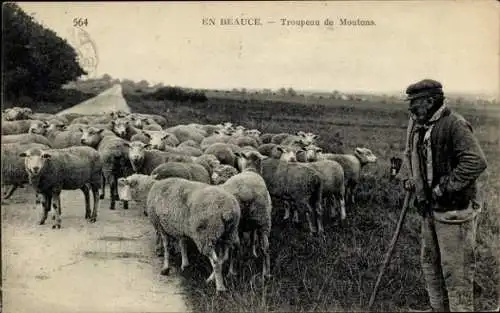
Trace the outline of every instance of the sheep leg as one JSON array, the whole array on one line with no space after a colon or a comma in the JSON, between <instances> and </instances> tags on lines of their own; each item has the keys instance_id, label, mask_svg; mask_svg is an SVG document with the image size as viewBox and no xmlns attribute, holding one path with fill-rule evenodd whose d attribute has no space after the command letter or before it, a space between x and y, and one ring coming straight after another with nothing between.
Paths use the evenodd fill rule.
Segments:
<instances>
[{"instance_id":1,"label":"sheep leg","mask_svg":"<svg viewBox=\"0 0 500 313\"><path fill-rule=\"evenodd\" d=\"M4 195L4 200L6 200L10 198L14 192L14 191L20 186L15 184L11 186L10 190L7 191Z\"/></svg>"},{"instance_id":2,"label":"sheep leg","mask_svg":"<svg viewBox=\"0 0 500 313\"><path fill-rule=\"evenodd\" d=\"M343 195L342 194L338 196L338 197L340 204L341 220L345 220L346 216L345 200Z\"/></svg>"},{"instance_id":3,"label":"sheep leg","mask_svg":"<svg viewBox=\"0 0 500 313\"><path fill-rule=\"evenodd\" d=\"M105 193L106 181L104 173L101 176L101 191L102 193L100 195L100 199L104 199L105 197Z\"/></svg>"},{"instance_id":4,"label":"sheep leg","mask_svg":"<svg viewBox=\"0 0 500 313\"><path fill-rule=\"evenodd\" d=\"M233 232L232 245L230 246L226 246L226 248L223 262L225 262L230 256L229 274L231 275L235 275L237 274L235 268L235 262L239 259L241 248L240 238L241 236L235 232ZM230 254L229 256L229 252L231 252Z\"/></svg>"},{"instance_id":5,"label":"sheep leg","mask_svg":"<svg viewBox=\"0 0 500 313\"><path fill-rule=\"evenodd\" d=\"M298 210L295 208L293 211L293 222L297 224L299 223L299 219Z\"/></svg>"},{"instance_id":6,"label":"sheep leg","mask_svg":"<svg viewBox=\"0 0 500 313\"><path fill-rule=\"evenodd\" d=\"M263 254L263 277L265 278L269 278L271 277L270 270L270 258L269 247L268 232L266 231L261 231L260 234L260 238L261 250Z\"/></svg>"},{"instance_id":7,"label":"sheep leg","mask_svg":"<svg viewBox=\"0 0 500 313\"><path fill-rule=\"evenodd\" d=\"M42 214L39 223L39 225L44 225L46 220L48 216L48 212L50 211L51 207L51 197L44 194L38 194L37 196L36 203L39 204L41 203L42 209Z\"/></svg>"},{"instance_id":8,"label":"sheep leg","mask_svg":"<svg viewBox=\"0 0 500 313\"><path fill-rule=\"evenodd\" d=\"M51 227L54 229L60 229L61 227L61 209L60 192L54 192L52 195L52 199L55 217L53 226Z\"/></svg>"},{"instance_id":9,"label":"sheep leg","mask_svg":"<svg viewBox=\"0 0 500 313\"><path fill-rule=\"evenodd\" d=\"M117 180L115 176L114 175L109 179L110 197L110 210L115 210L116 204L116 200L120 199L119 198L117 194Z\"/></svg>"},{"instance_id":10,"label":"sheep leg","mask_svg":"<svg viewBox=\"0 0 500 313\"><path fill-rule=\"evenodd\" d=\"M90 201L89 186L86 184L79 189L83 192L85 200L85 218L87 221L90 217L91 213L90 205Z\"/></svg>"},{"instance_id":11,"label":"sheep leg","mask_svg":"<svg viewBox=\"0 0 500 313\"><path fill-rule=\"evenodd\" d=\"M215 278L216 290L218 292L222 292L227 290L224 284L223 278L222 275L222 265L224 261L224 259L219 258L216 253L216 252L212 247L211 249L210 247L208 256L210 260L213 270L213 271L209 278L210 280L207 279L207 282L213 280L213 278Z\"/></svg>"},{"instance_id":12,"label":"sheep leg","mask_svg":"<svg viewBox=\"0 0 500 313\"><path fill-rule=\"evenodd\" d=\"M256 243L257 243L258 238L258 234L256 230L255 230L251 232L252 248L252 253L255 258L258 258L257 249Z\"/></svg>"},{"instance_id":13,"label":"sheep leg","mask_svg":"<svg viewBox=\"0 0 500 313\"><path fill-rule=\"evenodd\" d=\"M164 256L163 266L161 270L161 275L169 275L170 270L169 263L169 254L168 246L169 244L168 237L164 232L160 231L159 234L160 232L161 239L163 244Z\"/></svg>"},{"instance_id":14,"label":"sheep leg","mask_svg":"<svg viewBox=\"0 0 500 313\"><path fill-rule=\"evenodd\" d=\"M100 204L99 197L99 188L100 187L91 185L91 188L93 196L93 208L89 221L91 223L95 223L97 218L97 214L99 207L99 202Z\"/></svg>"},{"instance_id":15,"label":"sheep leg","mask_svg":"<svg viewBox=\"0 0 500 313\"><path fill-rule=\"evenodd\" d=\"M301 200L300 207L305 207L306 209L305 213L306 217L306 221L307 221L310 233L313 234L317 232L317 230L313 222L312 223L311 215L313 214L313 210L311 206L307 201Z\"/></svg>"},{"instance_id":16,"label":"sheep leg","mask_svg":"<svg viewBox=\"0 0 500 313\"><path fill-rule=\"evenodd\" d=\"M184 237L183 237L179 239L179 244L181 252L182 262L181 267L181 271L185 271L183 270L190 265L189 262L187 252L187 244L186 240L188 240Z\"/></svg>"},{"instance_id":17,"label":"sheep leg","mask_svg":"<svg viewBox=\"0 0 500 313\"><path fill-rule=\"evenodd\" d=\"M314 212L316 219L317 228L319 236L320 235L324 235L323 218L323 212L322 201L320 200L319 199L316 203Z\"/></svg>"},{"instance_id":18,"label":"sheep leg","mask_svg":"<svg viewBox=\"0 0 500 313\"><path fill-rule=\"evenodd\" d=\"M287 220L289 218L290 214L290 204L286 199L284 202L283 200L283 205L285 210L285 214L284 215L283 220Z\"/></svg>"},{"instance_id":19,"label":"sheep leg","mask_svg":"<svg viewBox=\"0 0 500 313\"><path fill-rule=\"evenodd\" d=\"M156 232L156 238L155 247L156 255L159 257L164 256L163 245L161 237L158 230Z\"/></svg>"}]
</instances>

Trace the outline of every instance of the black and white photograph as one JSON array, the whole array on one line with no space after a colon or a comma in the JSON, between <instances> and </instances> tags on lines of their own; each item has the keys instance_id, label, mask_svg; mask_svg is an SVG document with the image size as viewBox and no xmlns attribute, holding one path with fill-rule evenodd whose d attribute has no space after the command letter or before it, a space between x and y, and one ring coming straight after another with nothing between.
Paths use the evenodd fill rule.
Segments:
<instances>
[{"instance_id":1,"label":"black and white photograph","mask_svg":"<svg viewBox=\"0 0 500 313\"><path fill-rule=\"evenodd\" d=\"M182 1L6 2L2 4L1 213L1 282L0 313L105 313L174 312L213 313L260 312L500 312L500 2L492 0L373 0L345 1Z\"/></svg>"}]
</instances>

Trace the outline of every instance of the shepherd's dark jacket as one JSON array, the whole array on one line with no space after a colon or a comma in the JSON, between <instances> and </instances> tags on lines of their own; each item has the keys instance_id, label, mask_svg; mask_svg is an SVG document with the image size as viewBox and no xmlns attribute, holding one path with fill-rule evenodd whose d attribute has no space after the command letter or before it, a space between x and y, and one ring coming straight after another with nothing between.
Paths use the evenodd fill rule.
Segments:
<instances>
[{"instance_id":1,"label":"shepherd's dark jacket","mask_svg":"<svg viewBox=\"0 0 500 313\"><path fill-rule=\"evenodd\" d=\"M433 165L433 179L431 188L434 188L438 183L444 195L436 201L438 205L435 209L448 210L466 209L472 200L477 198L477 180L487 167L487 161L477 139L473 133L473 129L470 123L463 117L449 108L445 108L441 118L437 121L431 134L431 144ZM411 152L407 149L406 153L408 157Z\"/></svg>"}]
</instances>

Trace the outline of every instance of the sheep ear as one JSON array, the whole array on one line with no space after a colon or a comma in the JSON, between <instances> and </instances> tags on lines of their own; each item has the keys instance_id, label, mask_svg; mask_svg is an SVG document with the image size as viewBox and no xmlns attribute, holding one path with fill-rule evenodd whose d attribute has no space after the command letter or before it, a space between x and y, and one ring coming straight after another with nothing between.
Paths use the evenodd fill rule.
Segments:
<instances>
[{"instance_id":1,"label":"sheep ear","mask_svg":"<svg viewBox=\"0 0 500 313\"><path fill-rule=\"evenodd\" d=\"M25 152L23 152L18 155L21 157L27 157L27 153Z\"/></svg>"},{"instance_id":2,"label":"sheep ear","mask_svg":"<svg viewBox=\"0 0 500 313\"><path fill-rule=\"evenodd\" d=\"M80 127L79 126L79 131L82 132L84 132L84 130Z\"/></svg>"},{"instance_id":3,"label":"sheep ear","mask_svg":"<svg viewBox=\"0 0 500 313\"><path fill-rule=\"evenodd\" d=\"M303 136L306 134L302 131L299 131L295 134L299 136Z\"/></svg>"},{"instance_id":4,"label":"sheep ear","mask_svg":"<svg viewBox=\"0 0 500 313\"><path fill-rule=\"evenodd\" d=\"M314 139L318 139L319 137L319 135L313 135L312 138Z\"/></svg>"},{"instance_id":5,"label":"sheep ear","mask_svg":"<svg viewBox=\"0 0 500 313\"><path fill-rule=\"evenodd\" d=\"M150 139L151 139L151 135L148 133L144 131L143 130L143 134Z\"/></svg>"},{"instance_id":6,"label":"sheep ear","mask_svg":"<svg viewBox=\"0 0 500 313\"><path fill-rule=\"evenodd\" d=\"M65 131L69 129L68 128L67 126L63 126L62 129L63 130ZM82 130L81 130L82 132L84 131Z\"/></svg>"},{"instance_id":7,"label":"sheep ear","mask_svg":"<svg viewBox=\"0 0 500 313\"><path fill-rule=\"evenodd\" d=\"M51 154L47 152L45 152L41 154L41 157L45 159L49 159L51 158Z\"/></svg>"},{"instance_id":8,"label":"sheep ear","mask_svg":"<svg viewBox=\"0 0 500 313\"><path fill-rule=\"evenodd\" d=\"M130 147L130 142L123 142L123 145L127 147Z\"/></svg>"},{"instance_id":9,"label":"sheep ear","mask_svg":"<svg viewBox=\"0 0 500 313\"><path fill-rule=\"evenodd\" d=\"M145 144L144 147L144 149L151 149L151 144Z\"/></svg>"},{"instance_id":10,"label":"sheep ear","mask_svg":"<svg viewBox=\"0 0 500 313\"><path fill-rule=\"evenodd\" d=\"M360 153L362 153L362 149L358 147L356 147L355 150L355 152Z\"/></svg>"},{"instance_id":11,"label":"sheep ear","mask_svg":"<svg viewBox=\"0 0 500 313\"><path fill-rule=\"evenodd\" d=\"M285 151L283 146L279 145L275 147L277 148L276 149L281 152L284 153Z\"/></svg>"},{"instance_id":12,"label":"sheep ear","mask_svg":"<svg viewBox=\"0 0 500 313\"><path fill-rule=\"evenodd\" d=\"M171 134L167 133L162 137L162 141L163 140L167 139L170 135Z\"/></svg>"},{"instance_id":13,"label":"sheep ear","mask_svg":"<svg viewBox=\"0 0 500 313\"><path fill-rule=\"evenodd\" d=\"M155 180L157 180L158 174L152 174L151 177Z\"/></svg>"},{"instance_id":14,"label":"sheep ear","mask_svg":"<svg viewBox=\"0 0 500 313\"><path fill-rule=\"evenodd\" d=\"M111 126L114 126L115 125L115 121L113 120L110 121Z\"/></svg>"},{"instance_id":15,"label":"sheep ear","mask_svg":"<svg viewBox=\"0 0 500 313\"><path fill-rule=\"evenodd\" d=\"M105 129L104 128L100 128L98 131L99 134L103 132Z\"/></svg>"},{"instance_id":16,"label":"sheep ear","mask_svg":"<svg viewBox=\"0 0 500 313\"><path fill-rule=\"evenodd\" d=\"M234 155L238 157L245 158L245 155L240 152L235 152Z\"/></svg>"}]
</instances>

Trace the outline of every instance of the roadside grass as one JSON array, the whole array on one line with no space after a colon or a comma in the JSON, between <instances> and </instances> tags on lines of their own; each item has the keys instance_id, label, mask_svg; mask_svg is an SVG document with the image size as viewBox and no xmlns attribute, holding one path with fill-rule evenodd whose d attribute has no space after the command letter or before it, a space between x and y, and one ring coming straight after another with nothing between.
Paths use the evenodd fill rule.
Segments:
<instances>
[{"instance_id":1,"label":"roadside grass","mask_svg":"<svg viewBox=\"0 0 500 313\"><path fill-rule=\"evenodd\" d=\"M217 123L228 121L266 132L281 132L312 131L320 135L318 143L326 151L351 153L356 146L368 147L379 157L377 163L368 165L363 170L363 178L357 189L357 205L347 208L347 219L342 225L337 219L325 217L326 241L309 237L304 229L282 221L283 214L280 202L274 201L273 226L270 238L272 278L264 283L260 276L262 266L261 261L250 256L248 247L244 250L237 277L227 277L227 286L231 291L221 296L216 296L213 285L204 283L211 271L208 261L200 257L193 247L190 251L191 266L182 273L187 294L195 312L334 311L361 311L366 309L380 266L394 231L400 212L403 194L400 183L388 180L389 157L400 154L403 149L407 119L405 106L390 104L358 105L350 101L333 100L329 103L320 105L307 105L296 103L211 98L207 103L181 103L150 101L135 95L124 95L133 112L163 114L172 125L182 123ZM489 309L497 306L499 273L498 255L499 243L499 195L500 185L498 151L498 125L500 118L482 111L460 109L461 113L472 123L488 159L489 165L487 173L480 178L481 189L486 197L488 205L479 222L478 235L478 264L476 282L477 310ZM408 306L423 307L428 302L419 263L419 216L414 212L409 212L395 251L381 284L373 311L404 311ZM180 266L180 255L175 255L175 266Z\"/></svg>"}]
</instances>

